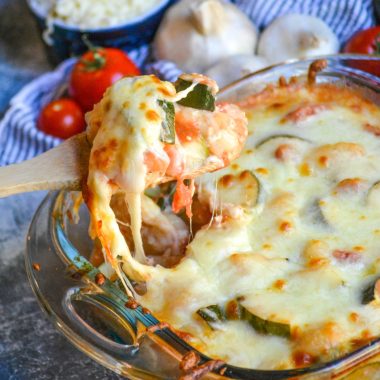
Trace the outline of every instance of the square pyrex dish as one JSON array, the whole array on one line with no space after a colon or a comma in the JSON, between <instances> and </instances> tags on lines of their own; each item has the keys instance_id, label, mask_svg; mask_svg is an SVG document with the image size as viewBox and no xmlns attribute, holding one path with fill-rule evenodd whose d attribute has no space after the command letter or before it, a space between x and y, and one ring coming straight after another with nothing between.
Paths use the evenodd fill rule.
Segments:
<instances>
[{"instance_id":1,"label":"square pyrex dish","mask_svg":"<svg viewBox=\"0 0 380 380\"><path fill-rule=\"evenodd\" d=\"M158 321L154 316L145 313L140 307L134 310L124 307L129 298L117 285L106 281L103 285L94 280L99 272L87 260L91 251L92 243L87 234L88 214L84 206L80 211L80 219L78 224L72 223L72 214L69 207L72 202L72 193L51 193L44 201L36 213L30 228L27 245L26 258L27 273L33 289L41 305L57 328L78 348L103 365L131 379L175 379L180 377L179 363L184 354L193 349L167 328L145 334L146 328L156 325ZM254 379L258 380L295 378L300 379L326 379L339 378L380 353L380 337L337 360L301 369L287 370L256 370L226 365L224 376L214 373L207 374L206 378ZM328 67L316 77L318 82L331 82L355 88L380 106L380 79L356 69L358 60L369 59L380 64L380 59L357 56L327 56ZM223 89L218 100L239 100L254 92L260 91L267 84L276 82L281 75L287 78L298 76L302 79L306 78L311 59L275 66L247 76ZM39 270L35 270L35 263L39 263ZM202 356L202 360L207 361L208 357Z\"/></svg>"}]
</instances>

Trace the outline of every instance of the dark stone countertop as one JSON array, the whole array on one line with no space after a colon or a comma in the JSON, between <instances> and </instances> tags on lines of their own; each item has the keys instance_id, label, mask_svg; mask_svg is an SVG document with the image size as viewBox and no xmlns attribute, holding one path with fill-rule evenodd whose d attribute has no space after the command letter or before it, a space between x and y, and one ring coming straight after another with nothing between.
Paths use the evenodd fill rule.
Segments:
<instances>
[{"instance_id":1,"label":"dark stone countertop","mask_svg":"<svg viewBox=\"0 0 380 380\"><path fill-rule=\"evenodd\" d=\"M117 375L105 369L81 353L56 331L41 310L29 285L24 267L25 238L33 214L45 194L35 193L15 196L5 199L0 199L0 366L0 380L70 379L120 379ZM38 32L23 0L0 0L0 115L4 112L11 97L26 83L39 74L50 69Z\"/></svg>"}]
</instances>

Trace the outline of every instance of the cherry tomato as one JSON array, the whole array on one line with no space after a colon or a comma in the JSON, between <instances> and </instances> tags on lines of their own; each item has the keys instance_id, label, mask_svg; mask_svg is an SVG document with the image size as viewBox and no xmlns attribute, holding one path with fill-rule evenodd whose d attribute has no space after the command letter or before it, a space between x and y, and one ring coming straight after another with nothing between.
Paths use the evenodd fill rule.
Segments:
<instances>
[{"instance_id":1,"label":"cherry tomato","mask_svg":"<svg viewBox=\"0 0 380 380\"><path fill-rule=\"evenodd\" d=\"M79 105L71 99L64 98L52 102L46 105L42 110L37 121L37 125L39 129L47 134L64 139L68 138L85 130L86 125L83 112Z\"/></svg>"},{"instance_id":2,"label":"cherry tomato","mask_svg":"<svg viewBox=\"0 0 380 380\"><path fill-rule=\"evenodd\" d=\"M380 26L376 26L365 30L360 31L353 36L344 47L343 52L348 53L355 53L364 54L375 55L380 57ZM366 71L375 75L380 76L380 62L369 61L367 62L354 62L353 65L361 70Z\"/></svg>"},{"instance_id":3,"label":"cherry tomato","mask_svg":"<svg viewBox=\"0 0 380 380\"><path fill-rule=\"evenodd\" d=\"M140 72L138 68L121 49L110 48L94 48L84 54L81 58L75 65L72 72L69 85L69 93L75 99L85 112L91 110L95 104L100 101L106 89L122 77L139 75Z\"/></svg>"}]
</instances>

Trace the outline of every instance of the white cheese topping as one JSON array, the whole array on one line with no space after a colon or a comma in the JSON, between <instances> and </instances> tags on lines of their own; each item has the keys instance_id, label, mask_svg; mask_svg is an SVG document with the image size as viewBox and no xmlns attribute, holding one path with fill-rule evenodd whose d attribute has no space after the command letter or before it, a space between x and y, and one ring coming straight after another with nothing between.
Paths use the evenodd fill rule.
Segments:
<instances>
[{"instance_id":1,"label":"white cheese topping","mask_svg":"<svg viewBox=\"0 0 380 380\"><path fill-rule=\"evenodd\" d=\"M198 178L198 198L211 207L219 206L213 223L197 232L187 249L186 257L171 271L156 272L147 283L147 293L141 297L142 304L178 329L193 335L191 343L204 352L238 366L266 369L281 369L307 365L341 356L380 334L380 307L376 300L366 305L362 303L363 290L380 275L380 190L374 184L380 180L380 112L377 107L347 90L331 87L299 88L290 86L246 102L249 121L249 136L241 156L225 169ZM202 307L221 305L238 297L250 312L264 319L291 325L290 339L260 334L245 321L228 321L220 323L214 331L195 313ZM229 184L247 186L245 192L235 191L232 197L227 194ZM259 195L252 190L255 176L259 183ZM247 194L257 197L257 202L250 203ZM241 178L243 172L250 175Z\"/></svg>"}]
</instances>

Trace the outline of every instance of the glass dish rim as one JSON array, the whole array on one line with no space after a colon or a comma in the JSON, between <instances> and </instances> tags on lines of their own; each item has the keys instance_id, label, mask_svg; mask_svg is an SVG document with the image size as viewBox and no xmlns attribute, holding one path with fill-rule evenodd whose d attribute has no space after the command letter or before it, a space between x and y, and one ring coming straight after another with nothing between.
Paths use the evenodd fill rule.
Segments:
<instances>
[{"instance_id":1,"label":"glass dish rim","mask_svg":"<svg viewBox=\"0 0 380 380\"><path fill-rule=\"evenodd\" d=\"M339 53L335 54L332 54L316 56L305 59L291 59L268 66L254 72L249 73L231 82L220 89L218 96L225 96L225 94L237 87L254 78L269 74L278 70L284 70L293 68L299 65L308 65L317 60L325 60L329 63L328 67L331 67L331 64L337 64L337 66L333 66L334 72L343 76L345 79L352 80L356 77L360 84L361 82L365 87L369 87L376 92L380 92L380 88L376 87L380 85L380 77L375 76L375 75L356 68L347 69L347 66L340 67L339 62L349 60L353 61L378 62L380 66L380 56L365 54ZM318 77L326 75L326 71L322 69L322 72L318 73ZM303 75L307 75L307 70L305 70ZM354 74L354 78L350 76ZM370 80L374 83L369 83Z\"/></svg>"},{"instance_id":2,"label":"glass dish rim","mask_svg":"<svg viewBox=\"0 0 380 380\"><path fill-rule=\"evenodd\" d=\"M261 370L244 368L228 365L231 370L227 372L227 375L237 375L231 378L246 379L254 377L258 379L277 379L288 378L296 376L301 376L305 378L309 375L320 375L328 373L339 367L344 366L351 363L353 367L357 361L362 362L363 358L367 358L376 349L380 349L380 337L367 344L349 353L338 359L317 365L304 368L283 370ZM275 65L259 72L248 75L221 90L227 92L253 77L257 77L260 74L265 74L280 68L284 69L292 66L302 64L307 65L316 59L292 62L284 65ZM37 297L43 309L49 314L51 313L38 293L38 291L33 283L33 272L28 262L27 249L26 253L27 269L28 276ZM58 195L55 196L49 195L40 205L32 222L31 228L40 209L49 201L52 205L56 206L57 199ZM370 79L373 80L380 86L380 79L367 74L360 79L365 82ZM343 59L362 59L364 56L350 55L345 55ZM57 328L63 332L66 336L68 335L62 325L54 321ZM323 57L328 59L341 60L342 56L335 56ZM380 92L380 88L377 88L377 92ZM375 60L380 63L380 59Z\"/></svg>"}]
</instances>

